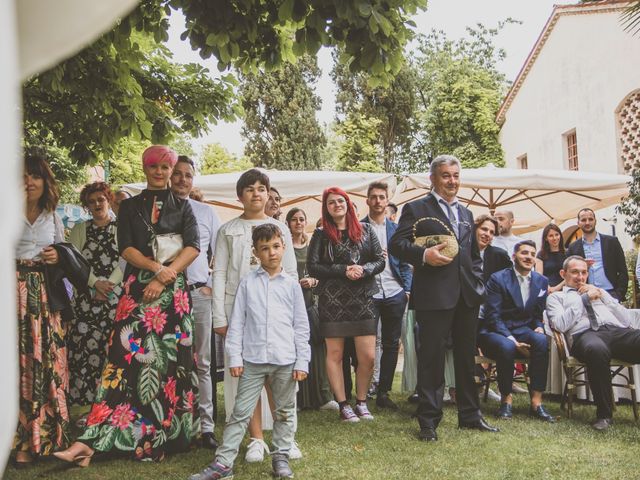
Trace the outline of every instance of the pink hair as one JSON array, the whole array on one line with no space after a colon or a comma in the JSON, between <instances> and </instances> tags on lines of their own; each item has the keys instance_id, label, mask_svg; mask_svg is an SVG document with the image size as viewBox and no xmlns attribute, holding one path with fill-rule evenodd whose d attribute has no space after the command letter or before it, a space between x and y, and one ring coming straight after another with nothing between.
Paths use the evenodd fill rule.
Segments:
<instances>
[{"instance_id":1,"label":"pink hair","mask_svg":"<svg viewBox=\"0 0 640 480\"><path fill-rule=\"evenodd\" d=\"M154 165L162 161L167 161L170 165L173 168L177 162L178 156L176 152L167 146L161 145L154 145L147 148L142 155L142 160L143 166L147 166Z\"/></svg>"}]
</instances>

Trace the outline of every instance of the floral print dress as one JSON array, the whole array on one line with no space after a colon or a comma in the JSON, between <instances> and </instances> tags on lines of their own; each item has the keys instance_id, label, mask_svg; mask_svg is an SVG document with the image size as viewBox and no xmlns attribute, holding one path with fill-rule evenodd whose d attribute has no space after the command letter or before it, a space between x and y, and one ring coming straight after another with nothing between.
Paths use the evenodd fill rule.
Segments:
<instances>
[{"instance_id":1,"label":"floral print dress","mask_svg":"<svg viewBox=\"0 0 640 480\"><path fill-rule=\"evenodd\" d=\"M165 452L185 450L199 430L199 418L196 414L197 377L192 350L194 319L185 274L178 274L176 281L166 286L159 298L151 303L143 303L143 290L154 277L152 272L129 267L115 314L114 325L108 344L108 356L84 431L78 440L101 452L116 450L132 452L137 460L162 460ZM158 217L152 212L151 217L154 221ZM159 209L161 205L155 204L154 209Z\"/></svg>"},{"instance_id":2,"label":"floral print dress","mask_svg":"<svg viewBox=\"0 0 640 480\"><path fill-rule=\"evenodd\" d=\"M78 293L74 310L75 318L67 337L68 341L70 380L70 388L69 392L70 402L79 405L87 405L92 403L101 378L101 374L107 351L107 344L112 328L121 287L117 284L106 302L95 301L90 294ZM108 278L118 266L119 260L113 223L100 227L89 221L86 227L86 243L80 247L83 255L88 261L95 276L99 278Z\"/></svg>"}]
</instances>

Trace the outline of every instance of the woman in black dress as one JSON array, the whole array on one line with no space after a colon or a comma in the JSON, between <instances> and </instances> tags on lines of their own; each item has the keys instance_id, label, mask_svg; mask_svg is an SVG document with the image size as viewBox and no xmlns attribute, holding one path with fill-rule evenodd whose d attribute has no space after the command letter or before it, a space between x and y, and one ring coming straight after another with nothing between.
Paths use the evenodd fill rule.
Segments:
<instances>
[{"instance_id":1,"label":"woman in black dress","mask_svg":"<svg viewBox=\"0 0 640 480\"><path fill-rule=\"evenodd\" d=\"M116 450L132 453L137 460L162 460L166 452L186 449L196 433L197 405L197 376L193 374L194 360L192 349L194 322L191 301L184 271L199 253L199 236L197 224L189 203L175 196L167 187L178 155L166 146L151 146L142 154L147 187L140 195L121 202L118 220L118 246L121 256L127 261L121 295L116 309L113 329L108 346L108 353L94 401L82 434L68 450L54 454L60 459L86 467L95 451L104 452ZM182 235L182 248L175 257L162 263L156 260L151 245L154 237L170 233Z\"/></svg>"},{"instance_id":2,"label":"woman in black dress","mask_svg":"<svg viewBox=\"0 0 640 480\"><path fill-rule=\"evenodd\" d=\"M561 290L564 285L564 281L559 273L565 258L565 248L563 242L562 232L558 226L552 223L548 225L543 229L542 238L542 247L537 255L536 264L536 271L544 275L549 280L549 294Z\"/></svg>"},{"instance_id":3,"label":"woman in black dress","mask_svg":"<svg viewBox=\"0 0 640 480\"><path fill-rule=\"evenodd\" d=\"M333 187L324 191L322 203L322 228L315 231L309 246L307 261L307 269L310 275L320 281L317 290L319 299L320 333L325 339L327 350L327 370L332 391L340 406L341 420L349 422L374 419L366 406L366 396L373 370L377 327L377 320L371 296L379 291L374 276L384 270L385 260L377 237L369 225L360 223L347 194L339 188ZM358 366L356 374L356 406L354 411L346 400L342 363L345 337L354 337Z\"/></svg>"}]
</instances>

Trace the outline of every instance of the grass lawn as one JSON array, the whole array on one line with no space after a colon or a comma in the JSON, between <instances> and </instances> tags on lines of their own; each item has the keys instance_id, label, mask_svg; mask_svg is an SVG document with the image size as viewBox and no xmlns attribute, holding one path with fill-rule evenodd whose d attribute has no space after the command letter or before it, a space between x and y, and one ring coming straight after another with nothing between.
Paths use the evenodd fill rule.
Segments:
<instances>
[{"instance_id":1,"label":"grass lawn","mask_svg":"<svg viewBox=\"0 0 640 480\"><path fill-rule=\"evenodd\" d=\"M304 411L299 414L298 441L305 458L291 463L297 479L358 479L525 479L617 479L626 480L640 478L640 429L634 422L630 406L622 405L614 413L615 426L607 432L596 432L589 425L595 412L594 405L576 405L572 421L564 418L552 426L527 418L528 404L526 395L516 395L514 420L499 422L491 416L497 404L483 404L483 409L489 421L502 429L500 434L488 434L458 429L455 408L447 405L443 421L438 430L439 442L427 444L416 440L417 422L410 417L415 407L406 402L406 396L394 392L391 397L401 405L398 412L379 412L372 401L370 408L375 417L375 421L341 425L335 412ZM102 457L94 460L88 469L69 467L54 459L39 462L36 466L18 470L9 465L2 478L10 480L45 479L83 480L182 479L204 467L211 459L210 451L194 447L191 451L171 456L160 464L140 463L119 457ZM243 462L244 442L235 471L237 480L270 479L270 461L249 465ZM561 415L558 401L547 401L546 405L552 414ZM220 439L223 432L217 427L216 436Z\"/></svg>"}]
</instances>

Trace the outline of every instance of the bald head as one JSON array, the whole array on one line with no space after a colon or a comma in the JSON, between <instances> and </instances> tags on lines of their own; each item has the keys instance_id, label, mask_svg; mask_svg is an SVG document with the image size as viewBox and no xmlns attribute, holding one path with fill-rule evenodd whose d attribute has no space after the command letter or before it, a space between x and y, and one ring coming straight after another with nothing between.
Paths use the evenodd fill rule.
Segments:
<instances>
[{"instance_id":1,"label":"bald head","mask_svg":"<svg viewBox=\"0 0 640 480\"><path fill-rule=\"evenodd\" d=\"M511 230L514 223L514 216L512 211L508 210L499 210L495 212L494 216L498 224L499 235L503 236L507 236L511 235Z\"/></svg>"}]
</instances>

